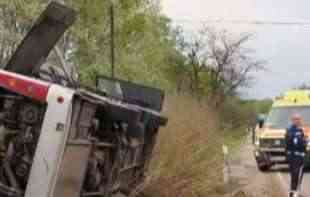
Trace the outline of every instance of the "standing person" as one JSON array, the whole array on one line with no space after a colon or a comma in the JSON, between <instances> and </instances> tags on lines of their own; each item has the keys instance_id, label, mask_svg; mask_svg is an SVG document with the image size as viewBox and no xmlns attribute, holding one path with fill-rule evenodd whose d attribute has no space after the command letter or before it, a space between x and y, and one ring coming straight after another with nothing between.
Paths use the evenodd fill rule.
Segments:
<instances>
[{"instance_id":1,"label":"standing person","mask_svg":"<svg viewBox=\"0 0 310 197\"><path fill-rule=\"evenodd\" d=\"M289 193L289 197L297 197L298 195L298 191L300 188L302 183L304 162L306 151L306 142L304 133L302 127L302 119L300 115L299 114L295 114L291 117L292 125L287 129L286 136L286 147L287 157L289 165L289 169L291 178L291 189Z\"/></svg>"}]
</instances>

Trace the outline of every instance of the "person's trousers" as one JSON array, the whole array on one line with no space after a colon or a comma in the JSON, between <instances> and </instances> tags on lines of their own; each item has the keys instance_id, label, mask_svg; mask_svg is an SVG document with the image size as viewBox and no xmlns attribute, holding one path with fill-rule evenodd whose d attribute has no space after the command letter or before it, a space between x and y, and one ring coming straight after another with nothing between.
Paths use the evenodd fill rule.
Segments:
<instances>
[{"instance_id":1,"label":"person's trousers","mask_svg":"<svg viewBox=\"0 0 310 197\"><path fill-rule=\"evenodd\" d=\"M303 177L304 159L304 157L295 155L290 155L288 158L289 168L291 179L291 191L295 191L299 190L300 185L301 187Z\"/></svg>"}]
</instances>

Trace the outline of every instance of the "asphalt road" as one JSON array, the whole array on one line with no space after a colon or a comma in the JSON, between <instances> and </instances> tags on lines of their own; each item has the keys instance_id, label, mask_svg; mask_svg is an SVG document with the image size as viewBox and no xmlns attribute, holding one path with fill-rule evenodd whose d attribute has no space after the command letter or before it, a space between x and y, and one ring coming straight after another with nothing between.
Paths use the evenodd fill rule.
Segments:
<instances>
[{"instance_id":1,"label":"asphalt road","mask_svg":"<svg viewBox=\"0 0 310 197\"><path fill-rule=\"evenodd\" d=\"M288 165L278 165L274 167L268 172L263 173L257 169L256 164L253 153L253 147L251 144L251 140L247 139L241 147L240 151L235 154L231 155L229 160L230 174L226 175L229 176L232 181L230 182L236 183L234 186L235 190L240 190L244 191L254 197L262 197L266 196L273 197L279 197L288 196L290 182L290 178L288 172ZM310 171L305 171L301 194L305 197L310 197Z\"/></svg>"},{"instance_id":2,"label":"asphalt road","mask_svg":"<svg viewBox=\"0 0 310 197\"><path fill-rule=\"evenodd\" d=\"M288 167L284 165L282 166L277 166L273 168L273 172L270 173L275 173L275 175L283 191L287 191L289 190L290 182L290 177L287 168ZM302 187L301 185L301 192L302 196L306 197L310 197L310 174L309 170L307 170L304 175Z\"/></svg>"}]
</instances>

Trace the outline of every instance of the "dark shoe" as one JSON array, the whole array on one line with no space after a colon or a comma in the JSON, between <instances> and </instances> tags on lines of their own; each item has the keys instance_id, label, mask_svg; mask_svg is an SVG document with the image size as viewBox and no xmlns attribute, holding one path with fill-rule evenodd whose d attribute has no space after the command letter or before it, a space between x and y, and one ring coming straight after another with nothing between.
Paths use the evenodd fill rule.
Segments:
<instances>
[{"instance_id":1,"label":"dark shoe","mask_svg":"<svg viewBox=\"0 0 310 197\"><path fill-rule=\"evenodd\" d=\"M292 191L290 192L289 193L289 197L296 197L296 192Z\"/></svg>"}]
</instances>

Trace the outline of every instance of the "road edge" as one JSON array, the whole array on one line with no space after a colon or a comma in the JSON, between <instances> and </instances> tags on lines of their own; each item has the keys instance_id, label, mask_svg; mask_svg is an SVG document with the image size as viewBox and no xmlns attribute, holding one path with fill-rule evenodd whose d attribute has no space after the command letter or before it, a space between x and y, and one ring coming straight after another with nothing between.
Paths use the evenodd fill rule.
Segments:
<instances>
[{"instance_id":1,"label":"road edge","mask_svg":"<svg viewBox=\"0 0 310 197\"><path fill-rule=\"evenodd\" d=\"M287 183L281 173L278 172L276 175L276 179L277 177L279 184L280 182L280 187L281 189L282 195L287 195L289 191L289 187Z\"/></svg>"}]
</instances>

